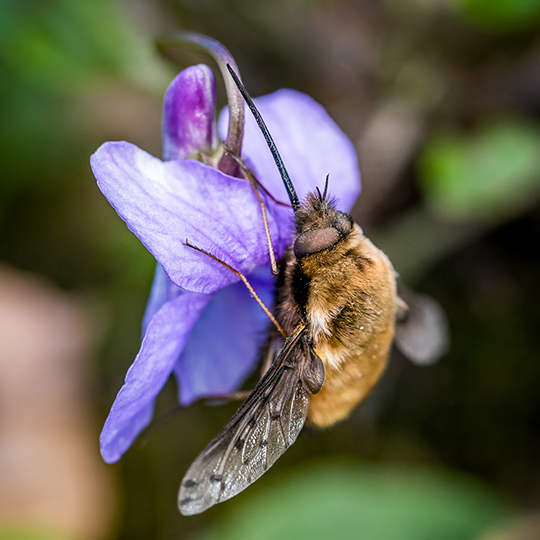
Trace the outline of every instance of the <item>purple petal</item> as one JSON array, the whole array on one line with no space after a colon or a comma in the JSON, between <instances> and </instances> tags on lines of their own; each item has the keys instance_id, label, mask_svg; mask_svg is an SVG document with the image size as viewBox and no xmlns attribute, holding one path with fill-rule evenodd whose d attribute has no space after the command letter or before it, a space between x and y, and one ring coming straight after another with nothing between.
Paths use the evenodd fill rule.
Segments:
<instances>
[{"instance_id":1,"label":"purple petal","mask_svg":"<svg viewBox=\"0 0 540 540\"><path fill-rule=\"evenodd\" d=\"M360 175L355 148L349 139L331 118L323 107L305 94L284 88L274 93L254 99L276 143L300 199L304 197L318 186L322 191L326 176L329 175L329 193L338 199L338 209L348 212L352 208L361 190ZM247 110L242 154L261 182L278 200L289 203L287 195L275 163L264 139L251 113ZM277 211L281 234L284 235L283 229L289 230L291 212L279 207L273 206ZM224 109L220 116L218 126L220 135L225 136L228 121L228 110Z\"/></svg>"},{"instance_id":2,"label":"purple petal","mask_svg":"<svg viewBox=\"0 0 540 540\"><path fill-rule=\"evenodd\" d=\"M184 293L173 301L166 304L156 313L149 324L138 355L133 364L128 371L125 382L114 402L101 434L100 440L103 459L108 463L116 462L130 446L139 433L149 424L153 413L154 401L173 370L192 328L209 300L210 296L191 293Z\"/></svg>"},{"instance_id":3,"label":"purple petal","mask_svg":"<svg viewBox=\"0 0 540 540\"><path fill-rule=\"evenodd\" d=\"M209 67L202 65L192 66L184 70L173 80L168 88L164 98L162 125L163 139L163 160L182 159L192 157L201 152L209 154L217 147L216 118L215 104L216 96L214 75Z\"/></svg>"},{"instance_id":4,"label":"purple petal","mask_svg":"<svg viewBox=\"0 0 540 540\"><path fill-rule=\"evenodd\" d=\"M249 292L243 283L236 283L225 288L215 294L191 332L189 339L175 368L179 389L180 404L187 405L200 397L224 394L237 389L259 360L259 350L265 339L265 334L269 324L268 318ZM247 278L265 304L271 308L273 297L273 279L268 269L261 269Z\"/></svg>"},{"instance_id":5,"label":"purple petal","mask_svg":"<svg viewBox=\"0 0 540 540\"><path fill-rule=\"evenodd\" d=\"M184 291L172 282L168 277L162 267L157 263L151 290L143 318L142 327L142 332L143 338L146 333L148 325L153 317L165 303L172 301L185 291Z\"/></svg>"},{"instance_id":6,"label":"purple petal","mask_svg":"<svg viewBox=\"0 0 540 540\"><path fill-rule=\"evenodd\" d=\"M215 169L193 160L179 160L163 162L126 141L103 144L91 158L92 168L101 190L120 216L154 256L174 283L186 290L203 293L210 293L239 280L235 274L209 257L184 245L185 240L211 253L245 275L250 274L256 267L268 264L268 248L259 204L251 186L247 181L228 176ZM272 236L277 238L277 226L270 215L269 224Z\"/></svg>"}]
</instances>

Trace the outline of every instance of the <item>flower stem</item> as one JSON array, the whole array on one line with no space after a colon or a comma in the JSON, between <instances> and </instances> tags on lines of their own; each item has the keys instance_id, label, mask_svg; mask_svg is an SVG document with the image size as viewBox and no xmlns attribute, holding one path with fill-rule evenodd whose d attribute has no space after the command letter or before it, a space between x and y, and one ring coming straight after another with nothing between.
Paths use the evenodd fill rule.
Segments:
<instances>
[{"instance_id":1,"label":"flower stem","mask_svg":"<svg viewBox=\"0 0 540 540\"><path fill-rule=\"evenodd\" d=\"M236 155L240 157L242 148L244 125L244 101L242 96L228 72L226 65L230 64L238 75L238 68L230 52L219 42L209 37L193 32L180 31L157 39L156 44L159 51L166 58L173 58L171 48L181 47L205 53L211 56L216 62L224 79L229 107L229 122L227 138L224 145ZM226 151L220 159L218 168L227 174L236 176L238 172L238 165Z\"/></svg>"}]
</instances>

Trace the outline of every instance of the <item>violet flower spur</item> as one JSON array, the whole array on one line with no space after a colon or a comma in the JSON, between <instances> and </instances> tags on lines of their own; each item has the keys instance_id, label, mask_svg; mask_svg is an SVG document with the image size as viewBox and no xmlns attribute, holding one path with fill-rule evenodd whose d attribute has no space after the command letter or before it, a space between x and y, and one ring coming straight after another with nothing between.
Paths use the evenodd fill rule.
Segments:
<instances>
[{"instance_id":1,"label":"violet flower spur","mask_svg":"<svg viewBox=\"0 0 540 540\"><path fill-rule=\"evenodd\" d=\"M185 240L209 252L245 274L259 296L267 305L272 306L274 284L260 206L250 182L227 175L214 166L220 149L215 120L215 94L213 74L206 65L190 67L178 75L166 92L163 115L164 162L126 142L105 142L90 159L100 189L120 216L154 256L158 264L143 323L143 337L140 350L112 407L101 435L101 451L105 462L117 461L152 419L156 397L171 374L177 379L180 403L185 406L199 398L235 391L255 366L269 320L235 274L210 258L185 246ZM360 190L360 179L354 147L321 106L306 95L292 90L281 90L255 100L280 150L300 197L322 185L328 173L332 192L339 200L340 208L349 212ZM264 187L278 200L286 201L286 194L271 155L254 120L247 116L242 156ZM278 259L291 241L291 209L277 204L263 194L268 214L268 224ZM229 114L225 109L218 120L219 132L225 135Z\"/></svg>"}]
</instances>

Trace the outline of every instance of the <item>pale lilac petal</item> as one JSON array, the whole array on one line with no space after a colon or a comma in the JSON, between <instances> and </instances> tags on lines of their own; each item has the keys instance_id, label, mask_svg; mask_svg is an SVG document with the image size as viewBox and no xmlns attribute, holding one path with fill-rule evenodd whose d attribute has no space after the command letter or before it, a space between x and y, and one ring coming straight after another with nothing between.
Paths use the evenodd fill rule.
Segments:
<instances>
[{"instance_id":1,"label":"pale lilac petal","mask_svg":"<svg viewBox=\"0 0 540 540\"><path fill-rule=\"evenodd\" d=\"M356 152L353 144L328 114L324 108L307 95L293 90L283 89L274 93L254 99L275 141L299 197L301 199L318 186L322 191L326 176L329 175L329 193L338 199L338 209L348 212L352 208L361 190L360 175ZM284 202L289 201L277 168L265 141L250 111L246 109L246 121L242 155L253 169L261 182L276 198ZM276 206L281 235L283 229L289 230L291 212ZM228 123L228 109L223 109L219 119L219 133L224 137Z\"/></svg>"},{"instance_id":2,"label":"pale lilac petal","mask_svg":"<svg viewBox=\"0 0 540 540\"><path fill-rule=\"evenodd\" d=\"M192 66L184 70L172 81L167 90L164 100L162 124L163 140L163 160L182 159L192 157L202 151L210 155L217 146L216 119L215 103L216 97L214 76L209 66L202 65Z\"/></svg>"},{"instance_id":3,"label":"pale lilac petal","mask_svg":"<svg viewBox=\"0 0 540 540\"><path fill-rule=\"evenodd\" d=\"M186 290L203 293L210 293L238 280L235 274L209 257L184 245L185 240L209 252L246 275L252 272L256 267L268 264L268 248L259 204L251 186L247 181L228 176L215 169L193 160L178 160L163 162L126 141L103 144L91 158L92 168L101 190L120 216L154 256L174 283ZM270 215L269 224L272 235L277 236L276 224Z\"/></svg>"},{"instance_id":4,"label":"pale lilac petal","mask_svg":"<svg viewBox=\"0 0 540 540\"><path fill-rule=\"evenodd\" d=\"M164 99L162 123L163 141L163 160L184 159L199 152L211 153L217 145L217 136L215 103L216 99L215 80L212 70L208 66L201 64L196 66L192 66L184 70L173 79L166 92ZM177 297L183 291L170 280L161 266L157 264L151 291L143 319L143 336L152 317L163 305Z\"/></svg>"},{"instance_id":5,"label":"pale lilac petal","mask_svg":"<svg viewBox=\"0 0 540 540\"><path fill-rule=\"evenodd\" d=\"M185 292L171 281L166 274L161 265L156 264L153 283L143 318L142 327L142 336L144 337L150 322L153 317L165 303L172 301L181 294Z\"/></svg>"},{"instance_id":6,"label":"pale lilac petal","mask_svg":"<svg viewBox=\"0 0 540 540\"><path fill-rule=\"evenodd\" d=\"M264 312L251 295L243 283L236 283L223 289L214 295L194 327L175 369L178 382L180 403L186 405L201 397L223 394L236 390L258 362L260 347L264 343L266 331L270 323ZM266 305L271 307L273 299L273 277L268 269L262 269L248 276L250 283Z\"/></svg>"},{"instance_id":7,"label":"pale lilac petal","mask_svg":"<svg viewBox=\"0 0 540 540\"><path fill-rule=\"evenodd\" d=\"M103 459L109 463L117 461L130 446L139 433L149 424L153 412L154 400L171 374L185 344L190 332L211 296L192 293L185 293L162 307L154 316L149 324L138 355L133 364L128 371L125 382L114 402L101 434L100 440Z\"/></svg>"}]
</instances>

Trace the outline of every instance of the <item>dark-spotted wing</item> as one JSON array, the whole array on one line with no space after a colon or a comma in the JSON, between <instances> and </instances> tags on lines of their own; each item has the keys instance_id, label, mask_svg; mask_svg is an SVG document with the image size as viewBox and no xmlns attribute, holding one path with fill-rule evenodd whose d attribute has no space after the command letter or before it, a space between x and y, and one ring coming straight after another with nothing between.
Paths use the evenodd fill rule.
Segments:
<instances>
[{"instance_id":1,"label":"dark-spotted wing","mask_svg":"<svg viewBox=\"0 0 540 540\"><path fill-rule=\"evenodd\" d=\"M189 468L181 484L178 501L179 509L184 516L201 513L211 506L235 496L264 474L296 439L304 424L310 404L310 394L319 390L324 380L324 368L321 361L310 346L304 342L305 325L301 323L285 342L272 365L250 395L220 433L211 441Z\"/></svg>"}]
</instances>

